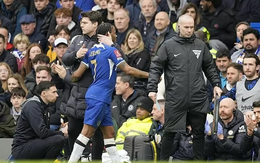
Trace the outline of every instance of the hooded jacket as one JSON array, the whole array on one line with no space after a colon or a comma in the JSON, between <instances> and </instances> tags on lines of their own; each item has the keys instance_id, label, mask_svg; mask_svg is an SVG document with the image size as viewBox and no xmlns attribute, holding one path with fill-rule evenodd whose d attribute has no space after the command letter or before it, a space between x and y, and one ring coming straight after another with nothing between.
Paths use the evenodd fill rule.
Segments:
<instances>
[{"instance_id":1,"label":"hooded jacket","mask_svg":"<svg viewBox=\"0 0 260 163\"><path fill-rule=\"evenodd\" d=\"M209 103L207 97L207 92L202 70L210 82L212 83L213 87L220 84L220 81L217 72L216 67L214 66L212 57L205 43L198 39L193 35L189 38L183 38L176 34L172 38L164 42L159 49L151 64L148 81L148 92L157 92L157 85L163 72L165 76L166 99L165 110L165 130L168 132L186 132L186 116L182 115L189 111L207 113L209 109Z\"/></svg>"},{"instance_id":2,"label":"hooded jacket","mask_svg":"<svg viewBox=\"0 0 260 163\"><path fill-rule=\"evenodd\" d=\"M221 140L215 135L211 136L206 136L205 142L205 146L204 150L207 157L212 157L212 159L223 160L244 160L249 158L251 149L248 151L242 151L240 148L240 143L243 137L246 133L246 126L244 120L244 116L242 112L238 110L234 110L234 117L232 121L225 126L225 124L220 119L219 123L223 126L223 132L224 138L225 139Z\"/></svg>"},{"instance_id":3,"label":"hooded jacket","mask_svg":"<svg viewBox=\"0 0 260 163\"><path fill-rule=\"evenodd\" d=\"M27 100L22 106L22 111L20 116L18 120L17 127L14 137L14 140L12 146L12 152L17 147L28 142L28 141L36 139L44 139L51 136L56 135L62 135L64 134L60 131L53 131L49 129L50 121L50 113L48 109L47 110L48 106L42 101L40 97L37 96L33 96L33 97Z\"/></svg>"}]
</instances>

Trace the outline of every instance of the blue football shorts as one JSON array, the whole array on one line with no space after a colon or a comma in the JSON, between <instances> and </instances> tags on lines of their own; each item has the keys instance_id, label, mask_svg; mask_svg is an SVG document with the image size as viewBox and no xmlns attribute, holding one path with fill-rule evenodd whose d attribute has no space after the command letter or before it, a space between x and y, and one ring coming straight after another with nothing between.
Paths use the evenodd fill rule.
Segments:
<instances>
[{"instance_id":1,"label":"blue football shorts","mask_svg":"<svg viewBox=\"0 0 260 163\"><path fill-rule=\"evenodd\" d=\"M86 99L87 109L85 110L84 123L85 124L92 126L97 129L100 126L113 126L113 122L112 120L110 104L92 99Z\"/></svg>"}]
</instances>

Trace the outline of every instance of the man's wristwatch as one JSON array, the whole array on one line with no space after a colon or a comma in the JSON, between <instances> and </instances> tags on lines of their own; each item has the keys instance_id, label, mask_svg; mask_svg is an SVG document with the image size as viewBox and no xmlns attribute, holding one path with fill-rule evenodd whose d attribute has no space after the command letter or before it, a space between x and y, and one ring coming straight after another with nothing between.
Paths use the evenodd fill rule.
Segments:
<instances>
[{"instance_id":1,"label":"man's wristwatch","mask_svg":"<svg viewBox=\"0 0 260 163\"><path fill-rule=\"evenodd\" d=\"M258 130L258 128L256 126L253 130L253 134L255 134Z\"/></svg>"}]
</instances>

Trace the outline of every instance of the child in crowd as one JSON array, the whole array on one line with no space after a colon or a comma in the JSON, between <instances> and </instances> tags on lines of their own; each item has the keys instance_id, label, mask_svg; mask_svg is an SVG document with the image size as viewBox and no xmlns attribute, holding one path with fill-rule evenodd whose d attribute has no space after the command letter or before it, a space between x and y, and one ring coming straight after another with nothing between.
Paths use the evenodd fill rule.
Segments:
<instances>
[{"instance_id":1,"label":"child in crowd","mask_svg":"<svg viewBox=\"0 0 260 163\"><path fill-rule=\"evenodd\" d=\"M26 50L28 47L30 43L28 36L27 36L22 33L18 33L20 34L17 34L14 38L13 44L15 48L13 52L12 53L17 59L18 68L18 72L20 72L21 69L24 62L24 58L26 51Z\"/></svg>"},{"instance_id":2,"label":"child in crowd","mask_svg":"<svg viewBox=\"0 0 260 163\"><path fill-rule=\"evenodd\" d=\"M23 88L18 87L13 89L12 88L11 95L11 102L13 106L10 109L10 113L13 117L15 121L16 122L21 113L21 107L22 109L21 105L26 99L26 94L25 90L21 89Z\"/></svg>"},{"instance_id":3,"label":"child in crowd","mask_svg":"<svg viewBox=\"0 0 260 163\"><path fill-rule=\"evenodd\" d=\"M132 118L130 118L125 122L123 124L119 129L117 133L116 140L116 145L118 150L119 150L123 149L123 145L124 143L125 137L129 136L142 135L148 135L148 133L151 127L152 123L152 118L151 113L153 109L154 102L148 97L146 97L142 99L137 103L136 117Z\"/></svg>"}]
</instances>

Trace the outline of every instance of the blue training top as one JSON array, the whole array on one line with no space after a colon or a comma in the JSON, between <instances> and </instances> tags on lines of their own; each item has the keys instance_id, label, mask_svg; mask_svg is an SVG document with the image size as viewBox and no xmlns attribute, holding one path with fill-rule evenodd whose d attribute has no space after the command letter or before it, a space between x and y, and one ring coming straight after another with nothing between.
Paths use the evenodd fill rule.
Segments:
<instances>
[{"instance_id":1,"label":"blue training top","mask_svg":"<svg viewBox=\"0 0 260 163\"><path fill-rule=\"evenodd\" d=\"M120 63L124 62L124 59L122 58L120 53L116 48L105 45L101 43L99 44L95 44L86 54L82 62L88 67L91 69L93 77L93 82L89 88L85 96L85 98L98 100L109 104L111 103L112 95L115 86L117 73L116 75L116 68Z\"/></svg>"}]
</instances>

